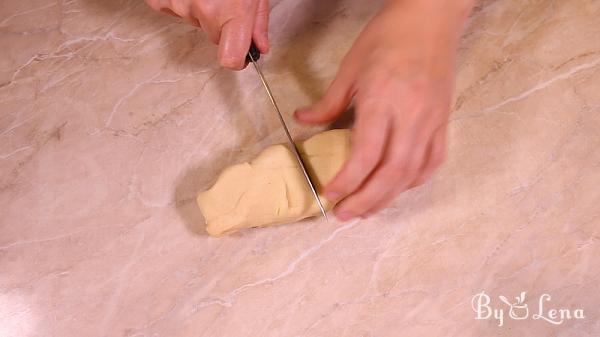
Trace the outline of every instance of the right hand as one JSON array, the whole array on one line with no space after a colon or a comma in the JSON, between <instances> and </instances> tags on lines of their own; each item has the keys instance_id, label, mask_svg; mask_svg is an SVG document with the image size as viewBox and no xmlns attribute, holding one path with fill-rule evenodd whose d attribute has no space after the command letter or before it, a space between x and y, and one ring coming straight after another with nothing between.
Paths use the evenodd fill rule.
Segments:
<instances>
[{"instance_id":1,"label":"right hand","mask_svg":"<svg viewBox=\"0 0 600 337\"><path fill-rule=\"evenodd\" d=\"M211 41L219 46L218 59L221 66L235 70L242 70L245 66L245 59L252 41L253 41L261 53L265 53L269 50L268 31L269 9L268 0L146 0L149 6L155 10L181 17L196 26L201 27Z\"/></svg>"}]
</instances>

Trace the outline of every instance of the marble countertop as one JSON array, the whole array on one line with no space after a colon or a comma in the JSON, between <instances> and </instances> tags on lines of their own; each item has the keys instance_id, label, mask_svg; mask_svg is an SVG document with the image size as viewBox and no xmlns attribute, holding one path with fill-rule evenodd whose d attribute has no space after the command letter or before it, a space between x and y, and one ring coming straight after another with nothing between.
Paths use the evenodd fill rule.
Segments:
<instances>
[{"instance_id":1,"label":"marble countertop","mask_svg":"<svg viewBox=\"0 0 600 337\"><path fill-rule=\"evenodd\" d=\"M417 336L600 336L600 2L592 0L554 1L485 1L476 8L461 43L447 161L431 181L400 196L389 209L367 220L325 223L315 220L245 232L224 238L207 237L194 198L227 165L250 158L265 146L285 139L252 70L236 72L219 69L215 62L216 50L197 29L149 10L141 0L4 1L0 10L0 336L169 336L278 336L332 336L355 337ZM272 52L263 59L263 68L288 117L294 108L317 100L334 75L341 57L382 1L342 1L284 0L272 2ZM291 123L292 134L301 139L319 130ZM552 308L572 313L562 322L549 322ZM504 318L485 318L487 308ZM513 304L512 315L501 296ZM526 305L530 315L522 319Z\"/></svg>"}]
</instances>

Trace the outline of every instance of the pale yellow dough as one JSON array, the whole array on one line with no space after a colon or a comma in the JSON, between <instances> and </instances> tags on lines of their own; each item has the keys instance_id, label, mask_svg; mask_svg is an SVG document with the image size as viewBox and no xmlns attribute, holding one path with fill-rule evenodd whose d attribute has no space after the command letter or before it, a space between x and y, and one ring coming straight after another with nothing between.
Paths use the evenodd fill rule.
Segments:
<instances>
[{"instance_id":1,"label":"pale yellow dough","mask_svg":"<svg viewBox=\"0 0 600 337\"><path fill-rule=\"evenodd\" d=\"M229 234L243 228L258 227L292 222L319 214L320 210L307 184L293 153L287 145L280 144L267 147L253 161L227 167L219 176L215 184L208 190L199 194L197 201L207 225L206 230L211 236L219 236ZM297 144L299 150L319 193L324 185L332 179L341 168L349 154L350 130L338 129L323 132ZM327 210L331 209L334 205L320 195L321 200Z\"/></svg>"}]
</instances>

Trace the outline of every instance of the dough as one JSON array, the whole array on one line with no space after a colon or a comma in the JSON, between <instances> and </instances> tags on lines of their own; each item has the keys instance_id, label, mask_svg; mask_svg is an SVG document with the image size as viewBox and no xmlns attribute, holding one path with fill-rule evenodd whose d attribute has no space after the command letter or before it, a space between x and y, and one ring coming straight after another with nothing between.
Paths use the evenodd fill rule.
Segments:
<instances>
[{"instance_id":1,"label":"dough","mask_svg":"<svg viewBox=\"0 0 600 337\"><path fill-rule=\"evenodd\" d=\"M292 222L319 214L320 210L296 160L293 153L286 143L267 147L253 161L227 167L219 176L215 184L208 190L199 194L197 202L207 224L206 229L211 236L218 236L229 234L243 228L258 227ZM350 130L338 129L320 133L305 141L296 144L319 193L325 184L331 180L341 168L349 154ZM334 205L319 194L326 211L331 209Z\"/></svg>"}]
</instances>

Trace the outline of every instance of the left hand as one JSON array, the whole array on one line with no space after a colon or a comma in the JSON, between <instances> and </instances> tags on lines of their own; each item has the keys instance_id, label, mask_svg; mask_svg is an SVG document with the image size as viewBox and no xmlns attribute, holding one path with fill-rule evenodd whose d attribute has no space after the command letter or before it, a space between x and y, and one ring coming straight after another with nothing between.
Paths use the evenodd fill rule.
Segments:
<instances>
[{"instance_id":1,"label":"left hand","mask_svg":"<svg viewBox=\"0 0 600 337\"><path fill-rule=\"evenodd\" d=\"M311 107L296 110L296 119L306 123L324 123L332 121L345 111L354 97L356 118L352 138L352 147L350 157L338 174L325 188L325 196L331 200L342 200L334 210L338 218L345 220L360 216L366 217L388 205L399 193L424 183L444 160L446 144L446 129L452 92L456 51L461 31L472 5L470 0L397 0L388 2L381 12L366 26L344 59L336 77L321 100Z\"/></svg>"}]
</instances>

